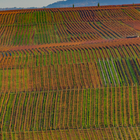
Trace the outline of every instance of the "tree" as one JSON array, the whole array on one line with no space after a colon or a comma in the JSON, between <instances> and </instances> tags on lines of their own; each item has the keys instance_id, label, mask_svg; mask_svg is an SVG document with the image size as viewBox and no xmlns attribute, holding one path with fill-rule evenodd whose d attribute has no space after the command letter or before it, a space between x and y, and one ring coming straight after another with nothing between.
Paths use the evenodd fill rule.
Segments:
<instances>
[{"instance_id":1,"label":"tree","mask_svg":"<svg viewBox=\"0 0 140 140\"><path fill-rule=\"evenodd\" d=\"M100 7L100 3L98 3L98 7Z\"/></svg>"},{"instance_id":2,"label":"tree","mask_svg":"<svg viewBox=\"0 0 140 140\"><path fill-rule=\"evenodd\" d=\"M73 3L73 7L74 9L74 5Z\"/></svg>"}]
</instances>

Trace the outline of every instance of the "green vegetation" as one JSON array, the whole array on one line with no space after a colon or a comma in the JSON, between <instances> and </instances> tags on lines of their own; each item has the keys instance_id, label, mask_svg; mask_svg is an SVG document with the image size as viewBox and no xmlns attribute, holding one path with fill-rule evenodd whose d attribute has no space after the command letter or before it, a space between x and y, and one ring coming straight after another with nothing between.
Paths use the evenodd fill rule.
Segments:
<instances>
[{"instance_id":1,"label":"green vegetation","mask_svg":"<svg viewBox=\"0 0 140 140\"><path fill-rule=\"evenodd\" d=\"M140 43L138 38L124 39L119 39L128 35L132 35L138 31L131 28L128 23L138 23L139 17L134 5L130 8L114 7L109 6L104 8L98 3L98 8L94 8L90 7L86 8L74 8L48 9L43 9L15 11L5 11L0 14L1 23L0 24L0 33L1 39L0 50L0 140L25 139L52 139L56 140L71 139L81 139L85 140L92 139L139 139L140 101L140 56Z\"/></svg>"}]
</instances>

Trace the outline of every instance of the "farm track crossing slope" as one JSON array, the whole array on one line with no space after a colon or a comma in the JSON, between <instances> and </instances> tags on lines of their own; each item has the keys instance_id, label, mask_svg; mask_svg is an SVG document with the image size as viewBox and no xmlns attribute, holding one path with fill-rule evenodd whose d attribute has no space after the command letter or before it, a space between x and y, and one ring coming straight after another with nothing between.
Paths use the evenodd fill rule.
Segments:
<instances>
[{"instance_id":1,"label":"farm track crossing slope","mask_svg":"<svg viewBox=\"0 0 140 140\"><path fill-rule=\"evenodd\" d=\"M140 139L140 41L139 37L140 33L140 4L135 5L110 6L92 7L63 8L45 9L16 10L10 11L0 11L0 140L34 140L38 139L49 140L72 140L113 139Z\"/></svg>"}]
</instances>

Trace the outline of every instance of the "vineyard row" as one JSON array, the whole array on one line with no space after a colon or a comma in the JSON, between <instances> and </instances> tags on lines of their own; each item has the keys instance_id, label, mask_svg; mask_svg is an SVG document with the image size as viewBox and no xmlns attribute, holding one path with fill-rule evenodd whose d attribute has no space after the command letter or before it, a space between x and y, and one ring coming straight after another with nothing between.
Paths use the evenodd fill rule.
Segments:
<instances>
[{"instance_id":1,"label":"vineyard row","mask_svg":"<svg viewBox=\"0 0 140 140\"><path fill-rule=\"evenodd\" d=\"M6 93L0 94L0 109L1 115L0 117L1 123L0 127L2 131L29 131L27 130L36 131L54 129L65 129L72 128L70 129L83 128L95 128L125 126L140 126L140 87L136 85L130 86L109 87L92 89L93 88L87 89L80 89L56 91L48 92L50 91L26 92L22 93L18 92L11 94L10 91L7 95Z\"/></svg>"}]
</instances>

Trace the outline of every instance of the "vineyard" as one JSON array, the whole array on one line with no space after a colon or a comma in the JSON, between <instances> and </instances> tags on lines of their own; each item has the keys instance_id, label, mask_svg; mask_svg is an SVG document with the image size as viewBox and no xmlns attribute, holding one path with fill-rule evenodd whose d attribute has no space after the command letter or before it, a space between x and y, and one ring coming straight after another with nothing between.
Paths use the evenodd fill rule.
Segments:
<instances>
[{"instance_id":1,"label":"vineyard","mask_svg":"<svg viewBox=\"0 0 140 140\"><path fill-rule=\"evenodd\" d=\"M140 33L140 3L133 5L121 5L111 6L89 7L64 8L44 9L33 9L5 11L0 11L0 140L77 140L126 139L140 139L140 41L139 37Z\"/></svg>"}]
</instances>

